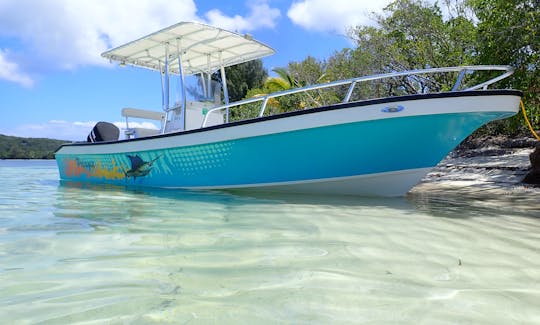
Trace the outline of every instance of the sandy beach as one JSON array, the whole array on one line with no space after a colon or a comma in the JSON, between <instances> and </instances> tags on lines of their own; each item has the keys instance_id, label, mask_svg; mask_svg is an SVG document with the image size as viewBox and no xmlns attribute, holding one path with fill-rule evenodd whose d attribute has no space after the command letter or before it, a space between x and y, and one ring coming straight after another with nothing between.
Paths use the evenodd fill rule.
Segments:
<instances>
[{"instance_id":1,"label":"sandy beach","mask_svg":"<svg viewBox=\"0 0 540 325\"><path fill-rule=\"evenodd\" d=\"M540 210L538 206L538 198L540 194L540 187L522 183L523 179L532 167L528 156L533 152L538 141L532 138L505 139L501 138L485 138L470 142L466 142L453 151L430 172L422 181L410 191L409 196L439 200L443 198L464 197L485 201L487 203L491 201L495 202L503 208L516 208L529 211ZM510 203L503 207L502 202Z\"/></svg>"}]
</instances>

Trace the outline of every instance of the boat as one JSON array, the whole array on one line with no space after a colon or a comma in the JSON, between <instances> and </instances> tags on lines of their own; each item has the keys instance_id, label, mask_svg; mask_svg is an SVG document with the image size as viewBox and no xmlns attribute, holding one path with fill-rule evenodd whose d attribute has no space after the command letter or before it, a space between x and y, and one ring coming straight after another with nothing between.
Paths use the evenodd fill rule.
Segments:
<instances>
[{"instance_id":1,"label":"boat","mask_svg":"<svg viewBox=\"0 0 540 325\"><path fill-rule=\"evenodd\" d=\"M237 102L229 102L225 68L274 54L273 49L252 37L195 22L181 22L103 53L103 57L122 66L127 65L149 69L159 73L162 87L162 110L123 108L122 115L126 120L123 138L117 127L107 122L99 122L85 141L64 144L54 153L62 182L99 183L133 187L149 187L196 190L234 190L372 196L403 196L467 136L488 122L517 114L522 93L516 90L488 88L493 84L511 75L514 68L507 66L470 66L431 68L408 71L398 71L316 84L245 99ZM373 84L397 79L420 82L443 74L452 76L451 88L434 91L425 88L415 93L363 98L355 93ZM272 102L287 97L333 90L342 96L337 102L303 107L291 111L271 113ZM232 111L246 109L256 110L254 116L241 120L232 119ZM159 125L154 129L134 128L133 119L147 119ZM201 94L188 99L191 90L188 78L193 78ZM487 80L471 83L471 74L487 72ZM177 100L171 103L171 87L176 83ZM220 76L218 84L211 76L216 74Z\"/></svg>"}]
</instances>

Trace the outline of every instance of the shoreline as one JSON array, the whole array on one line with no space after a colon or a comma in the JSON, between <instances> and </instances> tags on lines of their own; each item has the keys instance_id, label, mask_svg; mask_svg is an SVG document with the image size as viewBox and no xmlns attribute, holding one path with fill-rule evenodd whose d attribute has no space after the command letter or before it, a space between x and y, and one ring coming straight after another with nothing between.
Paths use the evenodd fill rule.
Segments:
<instances>
[{"instance_id":1,"label":"shoreline","mask_svg":"<svg viewBox=\"0 0 540 325\"><path fill-rule=\"evenodd\" d=\"M531 169L530 155L540 143L535 138L522 137L518 138L498 137L482 137L464 141L443 160L418 184L408 193L415 195L436 195L456 193L463 195L485 196L532 193L540 194L540 186L521 182Z\"/></svg>"},{"instance_id":2,"label":"shoreline","mask_svg":"<svg viewBox=\"0 0 540 325\"><path fill-rule=\"evenodd\" d=\"M451 157L456 157L491 156L508 154L520 149L533 149L538 145L540 145L539 141L532 137L519 137L497 136L482 136L484 137L467 138L448 155Z\"/></svg>"}]
</instances>

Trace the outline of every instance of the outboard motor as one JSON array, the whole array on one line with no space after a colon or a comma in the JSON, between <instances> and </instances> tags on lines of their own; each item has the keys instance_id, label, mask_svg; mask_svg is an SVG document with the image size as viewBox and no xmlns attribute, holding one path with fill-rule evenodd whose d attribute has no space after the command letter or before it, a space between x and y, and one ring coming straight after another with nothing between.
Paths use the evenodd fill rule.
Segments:
<instances>
[{"instance_id":1,"label":"outboard motor","mask_svg":"<svg viewBox=\"0 0 540 325\"><path fill-rule=\"evenodd\" d=\"M98 122L94 127L90 133L87 138L87 142L91 142L93 143L97 142L110 141L115 141L119 139L119 135L120 131L118 127L111 123L105 122Z\"/></svg>"}]
</instances>

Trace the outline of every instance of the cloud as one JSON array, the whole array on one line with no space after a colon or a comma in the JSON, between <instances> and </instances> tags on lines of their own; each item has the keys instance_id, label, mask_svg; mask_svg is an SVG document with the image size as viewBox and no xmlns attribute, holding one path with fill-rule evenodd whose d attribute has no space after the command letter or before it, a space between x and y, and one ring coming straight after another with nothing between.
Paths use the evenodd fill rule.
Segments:
<instances>
[{"instance_id":1,"label":"cloud","mask_svg":"<svg viewBox=\"0 0 540 325\"><path fill-rule=\"evenodd\" d=\"M15 62L11 62L8 58L9 54L7 50L5 51L0 48L0 79L2 79L20 84L24 87L32 87L34 83L30 76L20 71L19 65Z\"/></svg>"},{"instance_id":2,"label":"cloud","mask_svg":"<svg viewBox=\"0 0 540 325\"><path fill-rule=\"evenodd\" d=\"M193 0L109 0L105 1L85 0L49 0L45 1L23 0L0 0L0 42L6 43L0 53L0 68L0 79L28 86L33 83L31 76L43 74L50 71L70 70L89 65L108 65L106 61L99 54L111 47L117 46L180 21L202 21L240 31L249 31L259 28L270 28L274 26L274 21L280 14L278 9L271 8L266 1L262 0L247 4L249 11L246 17L237 15L232 17L226 16L218 10L210 10L203 18L197 15L197 9Z\"/></svg>"},{"instance_id":3,"label":"cloud","mask_svg":"<svg viewBox=\"0 0 540 325\"><path fill-rule=\"evenodd\" d=\"M1 130L0 133L8 135L12 135L21 137L47 138L74 141L80 141L84 140L96 122L91 121L83 122L71 122L59 120L53 120L43 123L38 123L22 124L8 130Z\"/></svg>"},{"instance_id":4,"label":"cloud","mask_svg":"<svg viewBox=\"0 0 540 325\"><path fill-rule=\"evenodd\" d=\"M11 130L4 130L0 131L0 134L12 135L22 137L48 138L72 141L85 141L88 135L97 122L95 121L78 121L50 120L50 121L43 123L26 124L17 126L17 127ZM157 125L151 122L141 122L129 121L130 128L137 128L160 129ZM125 121L118 121L113 123L115 125L121 130L120 134L120 138L124 138Z\"/></svg>"},{"instance_id":5,"label":"cloud","mask_svg":"<svg viewBox=\"0 0 540 325\"><path fill-rule=\"evenodd\" d=\"M390 3L390 0L351 1L349 0L334 0L330 1L324 0L301 0L293 3L290 7L287 14L291 21L307 30L322 32L329 32L344 35L349 27L353 27L359 25L373 25L374 21L370 17L373 12L379 12Z\"/></svg>"},{"instance_id":6,"label":"cloud","mask_svg":"<svg viewBox=\"0 0 540 325\"><path fill-rule=\"evenodd\" d=\"M23 51L34 60L42 61L48 68L63 69L73 69L82 65L93 65L106 64L99 54L112 45L117 45L173 23L179 20L192 20L196 18L196 8L192 0L178 0L173 2L166 0L141 0L137 1L117 0L102 1L82 0L77 1L63 0L34 1L29 0L3 0L0 6L0 36L17 39L20 43Z\"/></svg>"},{"instance_id":7,"label":"cloud","mask_svg":"<svg viewBox=\"0 0 540 325\"><path fill-rule=\"evenodd\" d=\"M237 15L230 17L225 15L217 9L211 10L204 15L210 25L217 26L226 29L240 32L243 31L250 31L262 28L275 28L275 21L281 14L279 9L271 8L266 1L256 1L247 3L250 10L249 14L245 17Z\"/></svg>"}]
</instances>

